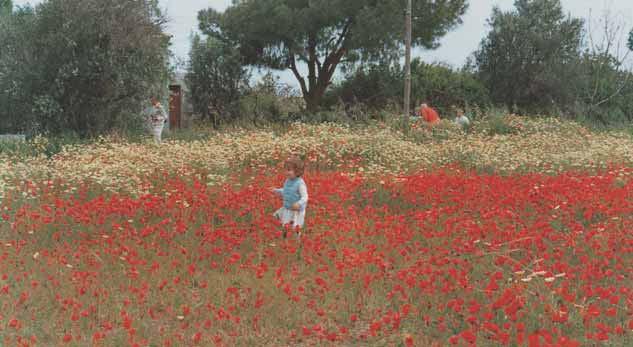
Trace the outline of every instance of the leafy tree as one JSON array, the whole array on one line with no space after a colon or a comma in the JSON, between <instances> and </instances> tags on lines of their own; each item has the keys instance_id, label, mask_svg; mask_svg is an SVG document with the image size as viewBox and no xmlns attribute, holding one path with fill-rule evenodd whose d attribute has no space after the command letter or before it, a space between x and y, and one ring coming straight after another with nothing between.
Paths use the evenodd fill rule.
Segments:
<instances>
[{"instance_id":1,"label":"leafy tree","mask_svg":"<svg viewBox=\"0 0 633 347\"><path fill-rule=\"evenodd\" d=\"M186 77L186 81L189 88L194 111L207 119L211 119L215 127L219 126L219 121L223 118L234 116L237 108L237 101L248 83L249 73L243 66L241 57L238 50L228 44L213 37L203 39L199 35L195 35L192 40L190 55L190 60Z\"/></svg>"},{"instance_id":2,"label":"leafy tree","mask_svg":"<svg viewBox=\"0 0 633 347\"><path fill-rule=\"evenodd\" d=\"M3 48L0 54L0 98L7 107L0 108L0 123L10 125L12 131L60 133L70 131L82 136L96 135L120 125L128 124L140 110L150 94L159 95L165 91L168 78L168 53L169 37L163 33L164 19L155 0L134 1L116 0L105 2L98 0L47 0L33 8L18 9L6 24L6 31L0 31L0 42Z\"/></svg>"},{"instance_id":3,"label":"leafy tree","mask_svg":"<svg viewBox=\"0 0 633 347\"><path fill-rule=\"evenodd\" d=\"M292 71L299 84L308 109L313 110L317 109L326 90L331 83L331 79L340 64L360 62L374 62L398 55L403 43L404 13L405 4L402 0L246 0L236 1L222 14L210 8L199 13L200 30L204 33L234 45L238 47L247 64L275 69ZM419 0L414 2L413 45L434 49L438 44L438 39L458 24L467 7L467 0L447 0L441 1ZM307 82L300 69L300 62L307 66Z\"/></svg>"},{"instance_id":4,"label":"leafy tree","mask_svg":"<svg viewBox=\"0 0 633 347\"><path fill-rule=\"evenodd\" d=\"M523 108L540 108L569 103L574 100L573 81L575 74L574 66L579 57L582 40L583 20L565 16L559 0L515 0L515 11L504 12L495 7L489 22L491 30L481 43L480 48L474 55L480 78L489 89L493 101L512 106L516 105Z\"/></svg>"}]
</instances>

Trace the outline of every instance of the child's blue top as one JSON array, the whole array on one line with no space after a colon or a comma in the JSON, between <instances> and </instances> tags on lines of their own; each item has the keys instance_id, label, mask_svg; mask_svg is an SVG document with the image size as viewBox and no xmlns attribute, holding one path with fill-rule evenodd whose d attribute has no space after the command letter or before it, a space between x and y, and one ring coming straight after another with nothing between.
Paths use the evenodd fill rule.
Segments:
<instances>
[{"instance_id":1,"label":"child's blue top","mask_svg":"<svg viewBox=\"0 0 633 347\"><path fill-rule=\"evenodd\" d=\"M307 191L306 186L304 180L300 177L291 179L287 179L284 184L283 188L275 190L276 192L282 195L283 199L283 207L290 210L295 203L299 203L301 207L299 209L304 210L307 205Z\"/></svg>"}]
</instances>

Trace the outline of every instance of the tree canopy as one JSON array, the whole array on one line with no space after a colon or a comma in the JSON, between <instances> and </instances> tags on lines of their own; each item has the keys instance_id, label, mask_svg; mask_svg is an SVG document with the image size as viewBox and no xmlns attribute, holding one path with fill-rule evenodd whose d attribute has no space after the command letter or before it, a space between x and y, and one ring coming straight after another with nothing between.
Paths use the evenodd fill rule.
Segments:
<instances>
[{"instance_id":1,"label":"tree canopy","mask_svg":"<svg viewBox=\"0 0 633 347\"><path fill-rule=\"evenodd\" d=\"M199 12L200 29L204 34L228 42L238 47L247 64L281 70L290 69L299 83L308 109L316 109L338 66L343 63L375 61L399 55L403 42L405 0L245 0L237 1L222 14L210 8ZM414 2L413 15L413 46L433 48L438 47L438 40L460 22L467 8L467 0L447 0L441 1L419 0ZM307 78L301 74L300 62L307 66Z\"/></svg>"},{"instance_id":2,"label":"tree canopy","mask_svg":"<svg viewBox=\"0 0 633 347\"><path fill-rule=\"evenodd\" d=\"M524 106L560 104L573 97L564 86L575 73L573 69L581 54L583 23L581 19L574 18L564 15L560 0L515 0L515 10L506 12L495 7L489 22L491 30L481 43L480 48L475 54L476 62L480 78L490 90L493 101L511 106Z\"/></svg>"}]
</instances>

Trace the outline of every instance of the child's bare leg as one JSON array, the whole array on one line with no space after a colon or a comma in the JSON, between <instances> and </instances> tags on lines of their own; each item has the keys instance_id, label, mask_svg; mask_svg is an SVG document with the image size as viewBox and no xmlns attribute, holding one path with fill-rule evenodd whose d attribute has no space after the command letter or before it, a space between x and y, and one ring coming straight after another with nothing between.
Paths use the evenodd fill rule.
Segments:
<instances>
[{"instance_id":1,"label":"child's bare leg","mask_svg":"<svg viewBox=\"0 0 633 347\"><path fill-rule=\"evenodd\" d=\"M294 227L295 235L297 240L300 240L302 235L302 228L300 227L296 227L295 229Z\"/></svg>"},{"instance_id":2,"label":"child's bare leg","mask_svg":"<svg viewBox=\"0 0 633 347\"><path fill-rule=\"evenodd\" d=\"M287 238L287 236L289 225L287 224L283 224L282 227L282 238L285 239Z\"/></svg>"}]
</instances>

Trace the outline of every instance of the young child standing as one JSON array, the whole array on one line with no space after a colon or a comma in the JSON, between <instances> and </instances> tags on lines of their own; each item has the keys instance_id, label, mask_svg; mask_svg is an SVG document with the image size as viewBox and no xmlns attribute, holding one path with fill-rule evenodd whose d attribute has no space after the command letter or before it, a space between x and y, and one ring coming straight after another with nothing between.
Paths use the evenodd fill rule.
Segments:
<instances>
[{"instance_id":1,"label":"young child standing","mask_svg":"<svg viewBox=\"0 0 633 347\"><path fill-rule=\"evenodd\" d=\"M280 220L282 225L284 226L283 237L286 238L286 227L290 226L297 233L297 237L301 237L301 228L303 228L308 198L307 186L302 178L304 171L304 162L299 158L294 156L284 162L284 171L286 178L283 188L276 188L270 189L283 199L283 206L274 213L275 217Z\"/></svg>"}]
</instances>

